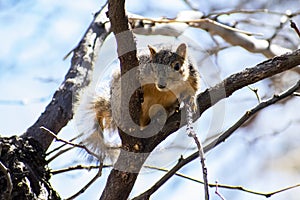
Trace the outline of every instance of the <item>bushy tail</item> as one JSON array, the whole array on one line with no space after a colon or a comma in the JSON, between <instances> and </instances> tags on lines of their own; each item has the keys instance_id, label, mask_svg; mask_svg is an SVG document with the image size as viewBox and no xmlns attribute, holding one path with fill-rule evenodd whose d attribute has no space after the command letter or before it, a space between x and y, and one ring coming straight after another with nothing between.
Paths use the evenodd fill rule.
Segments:
<instances>
[{"instance_id":1,"label":"bushy tail","mask_svg":"<svg viewBox=\"0 0 300 200\"><path fill-rule=\"evenodd\" d=\"M98 123L102 130L107 129L114 129L113 121L112 119L111 104L109 100L103 97L97 97L92 104L93 105L93 109L96 115L96 122L94 123Z\"/></svg>"},{"instance_id":2,"label":"bushy tail","mask_svg":"<svg viewBox=\"0 0 300 200\"><path fill-rule=\"evenodd\" d=\"M79 132L82 133L81 144L86 146L89 150L98 155L101 161L108 157L111 160L113 160L116 154L116 147L111 147L117 145L112 145L107 142L106 138L110 136L106 134L113 133L116 129L115 123L112 118L111 104L108 98L101 96L96 97L96 98L88 100L84 104L79 110L81 114L77 117L77 121Z\"/></svg>"}]
</instances>

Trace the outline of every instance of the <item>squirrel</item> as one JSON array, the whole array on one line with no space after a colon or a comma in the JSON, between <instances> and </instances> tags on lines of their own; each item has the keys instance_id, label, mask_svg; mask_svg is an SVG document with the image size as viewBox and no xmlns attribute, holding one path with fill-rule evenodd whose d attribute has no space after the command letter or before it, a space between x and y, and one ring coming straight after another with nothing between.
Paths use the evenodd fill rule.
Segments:
<instances>
[{"instance_id":1,"label":"squirrel","mask_svg":"<svg viewBox=\"0 0 300 200\"><path fill-rule=\"evenodd\" d=\"M143 95L141 107L141 112L139 120L141 129L144 129L150 123L152 118L159 113L159 109L152 109L154 105L159 104L164 108L168 116L173 114L179 106L179 102L190 103L194 111L197 109L197 105L195 96L199 88L199 83L200 77L198 71L190 60L187 54L187 46L185 43L181 43L174 52L168 48L162 48L161 50L157 50L148 44L149 54L138 55L139 63L138 69L139 71L139 79ZM98 96L90 103L90 108L94 114L94 127L91 135L87 135L82 142L85 145L100 154L104 157L110 154L109 152L110 148L106 142L103 133L107 130L111 132L116 130L117 126L112 114L112 100L104 96ZM120 73L118 70L114 75L110 85L110 93L117 92L121 91L116 90L114 85L120 78ZM119 94L114 94L118 97Z\"/></svg>"}]
</instances>

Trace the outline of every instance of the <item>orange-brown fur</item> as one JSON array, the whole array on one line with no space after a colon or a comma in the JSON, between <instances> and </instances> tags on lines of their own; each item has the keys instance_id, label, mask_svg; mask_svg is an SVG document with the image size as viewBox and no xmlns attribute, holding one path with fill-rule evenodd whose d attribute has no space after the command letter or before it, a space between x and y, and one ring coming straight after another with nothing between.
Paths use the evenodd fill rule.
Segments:
<instances>
[{"instance_id":1,"label":"orange-brown fur","mask_svg":"<svg viewBox=\"0 0 300 200\"><path fill-rule=\"evenodd\" d=\"M181 102L188 103L196 108L195 96L199 86L199 74L188 58L187 53L187 44L181 43L174 52L170 49L163 49L158 51L154 48L149 46L150 54L139 55L139 59L140 65L138 69L139 71L139 77L143 93L143 101L141 107L142 108L139 123L140 121L140 128L143 129L149 125L153 117L158 117L156 122L160 122L160 116L158 116L162 110L166 113L168 118L173 112L175 112ZM119 115L120 105L121 86L120 82L121 78L120 72L116 72L113 77L110 88L111 95L110 99L104 96L100 96L92 103L95 123L91 131L86 136L82 143L96 150L99 150L101 155L106 155L110 150L105 141L103 133L104 130L116 130L118 122L122 121L122 116Z\"/></svg>"},{"instance_id":2,"label":"orange-brown fur","mask_svg":"<svg viewBox=\"0 0 300 200\"><path fill-rule=\"evenodd\" d=\"M142 111L140 119L140 127L144 127L150 122L150 118L149 111L152 106L156 104L163 106L165 110L169 110L170 107L174 107L174 105L177 101L177 98L175 94L171 91L159 91L156 86L155 84L148 84L143 86L142 85L143 92L144 94L142 106Z\"/></svg>"},{"instance_id":3,"label":"orange-brown fur","mask_svg":"<svg viewBox=\"0 0 300 200\"><path fill-rule=\"evenodd\" d=\"M156 109L150 112L152 106L156 104L162 106L167 113L168 116L174 111L180 101L189 100L195 111L196 105L194 97L199 87L199 75L197 71L190 62L187 57L186 46L185 44L180 44L174 52L167 50L156 51L153 47L149 46L150 56L150 61L151 65L146 65L141 68L142 79L141 79L143 94L142 112L140 119L140 125L142 129L149 124L150 120L159 110ZM152 73L146 73L143 71L150 67L153 69ZM165 87L159 89L159 84L163 83ZM143 78L150 82L143 83ZM177 70L175 69L177 64Z\"/></svg>"}]
</instances>

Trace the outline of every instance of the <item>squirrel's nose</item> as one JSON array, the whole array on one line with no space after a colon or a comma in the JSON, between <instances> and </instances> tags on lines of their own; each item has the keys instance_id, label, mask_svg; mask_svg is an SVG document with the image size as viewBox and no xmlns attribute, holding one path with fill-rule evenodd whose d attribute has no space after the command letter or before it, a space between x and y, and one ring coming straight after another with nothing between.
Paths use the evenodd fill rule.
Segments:
<instances>
[{"instance_id":1,"label":"squirrel's nose","mask_svg":"<svg viewBox=\"0 0 300 200\"><path fill-rule=\"evenodd\" d=\"M159 84L156 86L160 89L162 89L166 88L166 85Z\"/></svg>"},{"instance_id":2,"label":"squirrel's nose","mask_svg":"<svg viewBox=\"0 0 300 200\"><path fill-rule=\"evenodd\" d=\"M167 84L166 79L163 77L161 77L159 76L157 80L156 85L157 88L162 90L166 88ZM165 74L161 74L159 75L164 75Z\"/></svg>"}]
</instances>

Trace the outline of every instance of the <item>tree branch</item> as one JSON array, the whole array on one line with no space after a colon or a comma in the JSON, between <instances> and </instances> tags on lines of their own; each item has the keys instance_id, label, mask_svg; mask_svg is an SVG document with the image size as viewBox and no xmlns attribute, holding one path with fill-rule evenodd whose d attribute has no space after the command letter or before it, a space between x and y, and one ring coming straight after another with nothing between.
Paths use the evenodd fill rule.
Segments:
<instances>
[{"instance_id":1,"label":"tree branch","mask_svg":"<svg viewBox=\"0 0 300 200\"><path fill-rule=\"evenodd\" d=\"M247 68L241 72L232 75L227 78L220 83L215 86L208 89L198 95L197 99L199 112L196 114L195 119L196 120L200 117L202 113L215 104L221 100L230 96L234 92L246 86L289 69L295 67L300 64L300 50L296 50L296 51L289 53L276 57L263 62L251 68ZM165 125L161 131L157 134L150 138L147 138L147 150L150 152L162 141L168 137L169 135L178 130L182 126L186 125L185 119L181 119L181 116L186 116L185 114L181 114L182 111L176 113L170 117L168 119ZM168 173L151 188L142 194L135 198L135 200L146 200L177 171L183 166L198 157L199 153L198 151L192 155L185 159L180 160L176 166L169 171L171 172ZM218 140L213 142L209 145L204 147L204 152L206 152L226 139L223 133ZM231 133L235 130L229 130L227 134ZM280 99L285 97L283 94ZM277 102L276 97L273 101ZM262 104L266 104L264 101ZM250 114L254 114L251 111ZM243 120L247 120L248 118Z\"/></svg>"},{"instance_id":2,"label":"tree branch","mask_svg":"<svg viewBox=\"0 0 300 200\"><path fill-rule=\"evenodd\" d=\"M223 98L231 96L234 92L244 87L264 79L280 73L287 70L294 68L300 64L300 49L293 52L284 54L265 61L251 68L247 68L240 72L232 75L226 78L225 80L213 87L208 89L200 94L197 99L200 111L202 113L209 107L213 105Z\"/></svg>"},{"instance_id":3,"label":"tree branch","mask_svg":"<svg viewBox=\"0 0 300 200\"><path fill-rule=\"evenodd\" d=\"M182 18L182 14L178 12L177 18L173 19L151 19L136 15L132 14L129 20L133 27L133 31L138 34L147 35L162 35L178 37L189 27L199 28L208 32L212 35L217 35L221 37L225 41L230 44L234 46L240 46L250 52L255 53L260 53L269 58L288 52L291 52L291 50L278 45L274 44L269 41L265 39L259 39L255 38L253 33L249 33L223 24L209 18L204 18L202 13L194 11L184 11L184 19Z\"/></svg>"},{"instance_id":4,"label":"tree branch","mask_svg":"<svg viewBox=\"0 0 300 200\"><path fill-rule=\"evenodd\" d=\"M278 56L263 62L251 68L247 68L240 72L232 75L228 77L218 84L213 87L207 89L203 92L197 96L198 112L195 116L194 120L197 120L201 115L204 112L209 108L221 100L230 96L236 91L244 87L254 83L282 72L293 68L300 64L300 49L293 52ZM147 148L150 153L160 142L166 138L172 133L176 131L181 127L186 125L186 119L182 119L181 116L186 116L183 112L183 115L181 112L177 112L173 115L169 117L165 125L161 131L157 134L147 140Z\"/></svg>"},{"instance_id":5,"label":"tree branch","mask_svg":"<svg viewBox=\"0 0 300 200\"><path fill-rule=\"evenodd\" d=\"M86 151L88 154L93 156L101 162L102 161L100 157L100 156L89 150L86 146L80 144L72 143L74 142L64 140L60 138L58 138L57 134L56 134L50 130L42 126L41 129L45 131L49 134L53 136L54 137L56 141L63 142L63 143L71 146L74 147L80 148Z\"/></svg>"},{"instance_id":6,"label":"tree branch","mask_svg":"<svg viewBox=\"0 0 300 200\"><path fill-rule=\"evenodd\" d=\"M68 122L73 117L74 111L73 103L77 103L82 90L89 85L92 75L94 61L99 49L109 32L104 26L106 22L100 21L102 13L97 13L93 21L79 44L74 50L74 55L71 62L71 67L59 89L55 93L52 100L46 108L45 112L38 119L21 137L32 137L38 141L42 146L45 152L53 140L54 136L40 130L43 125L57 134ZM299 50L292 53L277 57L260 64L253 68L247 69L229 77L219 84L205 91L198 96L199 112L196 119L207 109L222 99L228 97L235 91L245 86L286 70L298 65L300 61ZM127 17L125 14L124 6L125 0L111 0L108 14L112 25L112 29L116 36L118 47L118 53L121 65L121 73L122 75L138 65L135 44L132 34L129 30ZM107 180L107 184L100 199L127 199L137 177L138 172L148 155L140 156L138 162L132 158L126 160L128 157L125 151L122 151L116 164L136 168L135 172L125 172L113 169ZM150 152L162 141L169 135L185 124L185 123L180 124L180 112L169 118L166 125L160 133L150 138L134 138L125 133L120 130L120 134L122 141L122 148L130 152ZM133 96L130 106L130 110L133 118L138 118L140 102L138 101L139 97L138 90ZM137 78L133 77L131 84L136 84ZM126 93L126 88L122 88L122 93Z\"/></svg>"},{"instance_id":7,"label":"tree branch","mask_svg":"<svg viewBox=\"0 0 300 200\"><path fill-rule=\"evenodd\" d=\"M4 176L6 180L6 189L4 193L0 195L0 197L4 198L5 199L11 199L12 189L13 191L13 185L10 173L8 168L6 168L6 167L0 160L0 171L4 174L1 176Z\"/></svg>"},{"instance_id":8,"label":"tree branch","mask_svg":"<svg viewBox=\"0 0 300 200\"><path fill-rule=\"evenodd\" d=\"M298 184L290 186L280 189L270 192L261 192L248 189L241 186L237 186L222 184L217 183L215 184L209 183L209 187L221 188L226 189L237 190L245 192L252 194L261 196L265 196L267 198L279 193L292 189L297 188L295 187L300 187L300 184ZM194 178L178 172L174 172L176 173L174 175L197 183L204 184L204 181L197 179ZM160 168L152 166L143 166L146 168L164 172L168 173L169 171L168 169Z\"/></svg>"},{"instance_id":9,"label":"tree branch","mask_svg":"<svg viewBox=\"0 0 300 200\"><path fill-rule=\"evenodd\" d=\"M290 24L291 28L293 28L297 34L300 39L300 32L296 23L291 20L290 19Z\"/></svg>"},{"instance_id":10,"label":"tree branch","mask_svg":"<svg viewBox=\"0 0 300 200\"><path fill-rule=\"evenodd\" d=\"M103 167L102 162L98 168L98 171L96 175L82 188L76 193L70 197L65 200L72 200L79 196L79 195L83 193L102 175L102 169Z\"/></svg>"},{"instance_id":11,"label":"tree branch","mask_svg":"<svg viewBox=\"0 0 300 200\"><path fill-rule=\"evenodd\" d=\"M192 124L193 122L193 117L192 119L193 113L193 111L190 104L188 104L186 105L187 109L187 117L186 115L187 121L187 126L186 131L188 136L193 138L196 145L198 149L198 153L202 169L202 172L204 184L204 194L205 200L209 200L209 187L208 180L207 175L208 177L207 167L206 167L204 154L202 142L198 139L196 132L195 132Z\"/></svg>"},{"instance_id":12,"label":"tree branch","mask_svg":"<svg viewBox=\"0 0 300 200\"><path fill-rule=\"evenodd\" d=\"M119 122L122 121L119 125L118 129L122 144L122 150L107 180L106 185L100 198L102 200L126 200L130 193L136 180L138 173L146 158L144 157L139 157L131 156L130 152L135 152L142 149L141 148L137 149L136 145L140 143L138 138L131 136L131 129L129 121L133 119L135 122L139 122L140 104L141 106L140 95L140 91L136 90L136 86L140 85L137 74L134 74L129 77L124 75L131 70L134 70L139 64L136 54L136 46L133 35L129 28L128 18L125 12L125 0L109 0L108 7L108 16L111 23L111 28L116 37L118 57L120 61L121 81L121 91L117 91L118 95L113 93L112 97L112 101L121 102L120 107L116 108L112 105L113 109L117 109L118 116L122 120L114 119ZM130 102L126 101L128 95L131 95ZM132 118L128 117L128 105L129 107L129 111ZM130 167L134 167L134 172L130 171Z\"/></svg>"},{"instance_id":13,"label":"tree branch","mask_svg":"<svg viewBox=\"0 0 300 200\"><path fill-rule=\"evenodd\" d=\"M91 171L93 169L99 169L100 165L90 165L86 166L80 165L75 165L77 166L72 166L65 168L54 170L51 171L51 174L54 175L55 175L63 173L72 171L77 170L84 170ZM105 168L112 167L112 165L103 165L102 168Z\"/></svg>"},{"instance_id":14,"label":"tree branch","mask_svg":"<svg viewBox=\"0 0 300 200\"><path fill-rule=\"evenodd\" d=\"M73 51L73 56L71 62L71 66L62 83L58 90L55 92L51 101L35 123L30 127L27 130L21 137L32 137L40 143L45 152L55 137L41 130L40 127L44 126L56 133L57 133L73 118L74 112L74 106L78 101L81 94L82 90L88 86L92 79L93 67L96 56L105 38L108 36L109 32L105 27L105 22L101 21L104 14L102 10L95 14L94 19L87 30L84 36L77 46Z\"/></svg>"},{"instance_id":15,"label":"tree branch","mask_svg":"<svg viewBox=\"0 0 300 200\"><path fill-rule=\"evenodd\" d=\"M204 193L205 200L209 200L209 187L207 175L208 175L207 170L207 166L206 168L204 153L201 141L199 141L195 132L191 133L188 135L193 138L197 146L198 150L198 156L199 156L202 169L202 173L204 185Z\"/></svg>"},{"instance_id":16,"label":"tree branch","mask_svg":"<svg viewBox=\"0 0 300 200\"><path fill-rule=\"evenodd\" d=\"M274 95L274 97L266 101L262 102L255 107L249 111L246 112L236 123L223 133L216 139L207 145L203 148L204 152L206 153L223 142L231 136L234 131L238 129L238 128L255 114L264 108L276 103L277 102L293 95L293 93L299 89L300 87L300 79L295 85L283 93L279 95ZM149 189L140 195L134 198L133 200L141 200L149 198L150 196L166 182L180 169L187 164L199 157L199 152L197 151L186 158L182 159L184 158L179 159L178 163L170 170L159 180Z\"/></svg>"}]
</instances>

